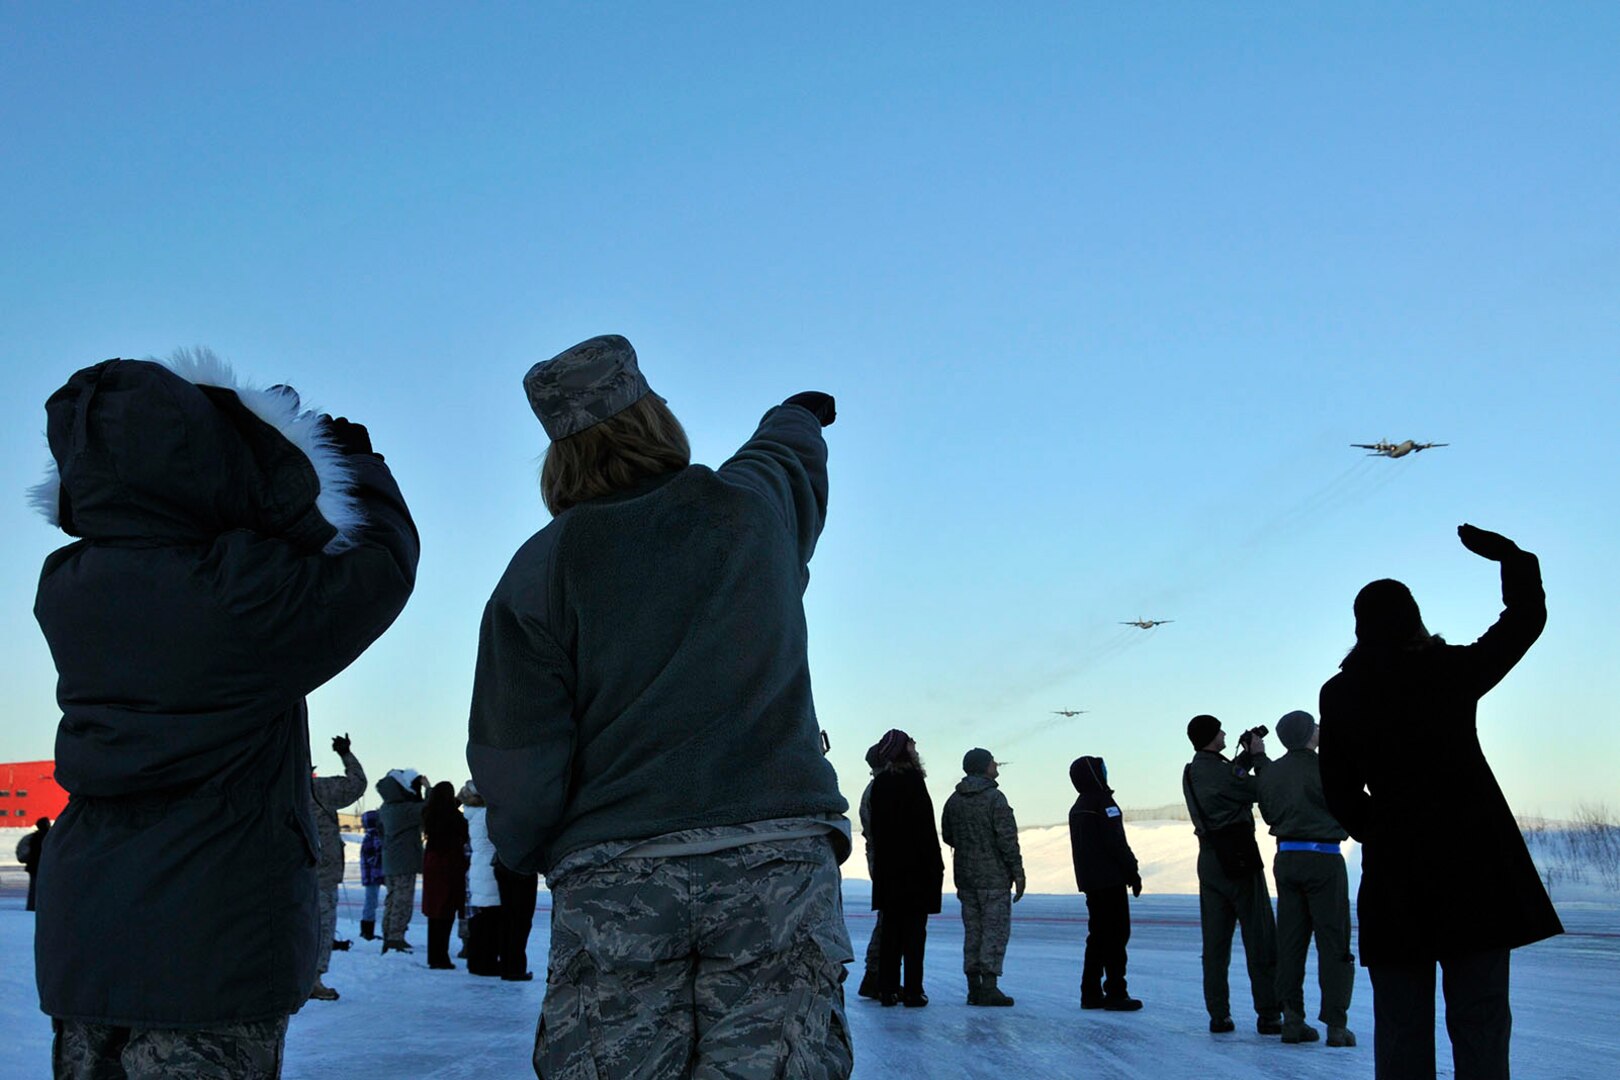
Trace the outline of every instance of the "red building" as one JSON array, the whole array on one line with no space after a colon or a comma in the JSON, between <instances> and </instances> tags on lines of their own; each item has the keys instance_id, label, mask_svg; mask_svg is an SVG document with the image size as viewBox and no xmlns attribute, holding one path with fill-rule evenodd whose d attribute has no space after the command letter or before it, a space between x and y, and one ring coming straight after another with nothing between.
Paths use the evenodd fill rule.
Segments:
<instances>
[{"instance_id":1,"label":"red building","mask_svg":"<svg viewBox=\"0 0 1620 1080\"><path fill-rule=\"evenodd\" d=\"M0 763L0 827L15 828L30 826L40 817L56 818L66 806L69 795L54 781L54 761Z\"/></svg>"}]
</instances>

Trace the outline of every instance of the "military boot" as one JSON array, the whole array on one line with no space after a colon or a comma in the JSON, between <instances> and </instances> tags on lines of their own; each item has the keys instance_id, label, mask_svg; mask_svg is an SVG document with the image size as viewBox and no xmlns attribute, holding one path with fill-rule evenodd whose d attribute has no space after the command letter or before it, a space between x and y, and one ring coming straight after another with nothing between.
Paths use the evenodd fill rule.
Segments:
<instances>
[{"instance_id":1,"label":"military boot","mask_svg":"<svg viewBox=\"0 0 1620 1080\"><path fill-rule=\"evenodd\" d=\"M336 990L326 986L318 975L309 996L310 1000L327 1001L333 1001L338 1000L340 995Z\"/></svg>"},{"instance_id":2,"label":"military boot","mask_svg":"<svg viewBox=\"0 0 1620 1080\"><path fill-rule=\"evenodd\" d=\"M865 971L857 991L858 996L870 999L877 999L880 995L876 972L869 968Z\"/></svg>"},{"instance_id":3,"label":"military boot","mask_svg":"<svg viewBox=\"0 0 1620 1080\"><path fill-rule=\"evenodd\" d=\"M978 1004L985 1006L1000 1007L1010 1006L1014 1005L1014 999L1000 991L997 984L998 976L992 973L983 973L980 977L980 999Z\"/></svg>"},{"instance_id":4,"label":"military boot","mask_svg":"<svg viewBox=\"0 0 1620 1080\"><path fill-rule=\"evenodd\" d=\"M1329 1025L1325 1044L1330 1047L1355 1047L1357 1043L1355 1034L1346 1027Z\"/></svg>"},{"instance_id":5,"label":"military boot","mask_svg":"<svg viewBox=\"0 0 1620 1080\"><path fill-rule=\"evenodd\" d=\"M360 924L360 937L364 940L376 940L375 920L362 920Z\"/></svg>"},{"instance_id":6,"label":"military boot","mask_svg":"<svg viewBox=\"0 0 1620 1080\"><path fill-rule=\"evenodd\" d=\"M1313 1027L1303 1022L1286 1021L1283 1025L1281 1035L1281 1042L1288 1044L1295 1044L1316 1042L1320 1037L1318 1031Z\"/></svg>"},{"instance_id":7,"label":"military boot","mask_svg":"<svg viewBox=\"0 0 1620 1080\"><path fill-rule=\"evenodd\" d=\"M982 997L982 975L977 972L966 972L968 991L966 1003L971 1006L976 1006L984 1004Z\"/></svg>"},{"instance_id":8,"label":"military boot","mask_svg":"<svg viewBox=\"0 0 1620 1080\"><path fill-rule=\"evenodd\" d=\"M382 948L382 953L385 954L390 951L398 951L408 953L414 952L413 948L408 941L401 939L386 939L385 937Z\"/></svg>"}]
</instances>

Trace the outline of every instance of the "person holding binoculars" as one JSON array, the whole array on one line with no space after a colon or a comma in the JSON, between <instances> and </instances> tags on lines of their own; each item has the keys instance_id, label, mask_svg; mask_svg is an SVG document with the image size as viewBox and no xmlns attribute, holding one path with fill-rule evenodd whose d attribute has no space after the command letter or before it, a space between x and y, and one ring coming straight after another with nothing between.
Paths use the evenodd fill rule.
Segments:
<instances>
[{"instance_id":1,"label":"person holding binoculars","mask_svg":"<svg viewBox=\"0 0 1620 1080\"><path fill-rule=\"evenodd\" d=\"M1227 738L1217 717L1199 714L1188 723L1187 734L1196 752L1183 774L1183 792L1199 843L1198 867L1204 994L1211 1033L1230 1033L1236 1027L1231 1017L1228 977L1233 931L1240 924L1256 1019L1256 1030L1263 1035L1281 1034L1281 1010L1275 988L1276 928L1263 865L1255 840L1253 810L1259 794L1256 776L1269 764L1264 745L1267 727L1255 727L1238 736L1240 751L1233 760L1223 756Z\"/></svg>"}]
</instances>

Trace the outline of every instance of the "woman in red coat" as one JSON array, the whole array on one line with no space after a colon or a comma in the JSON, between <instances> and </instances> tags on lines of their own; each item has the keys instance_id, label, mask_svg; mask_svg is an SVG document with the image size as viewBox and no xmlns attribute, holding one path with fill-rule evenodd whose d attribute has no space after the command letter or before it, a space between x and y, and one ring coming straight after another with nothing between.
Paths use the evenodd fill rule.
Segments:
<instances>
[{"instance_id":1,"label":"woman in red coat","mask_svg":"<svg viewBox=\"0 0 1620 1080\"><path fill-rule=\"evenodd\" d=\"M452 784L446 780L433 785L423 811L424 850L422 912L428 921L428 960L430 969L454 969L448 950L450 931L465 903L466 889L468 827Z\"/></svg>"}]
</instances>

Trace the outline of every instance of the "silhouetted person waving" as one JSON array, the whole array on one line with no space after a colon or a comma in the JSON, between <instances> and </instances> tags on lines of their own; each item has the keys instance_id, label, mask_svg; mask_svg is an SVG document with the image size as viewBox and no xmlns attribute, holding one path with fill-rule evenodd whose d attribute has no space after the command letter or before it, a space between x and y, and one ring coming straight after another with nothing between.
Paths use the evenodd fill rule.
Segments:
<instances>
[{"instance_id":1,"label":"silhouetted person waving","mask_svg":"<svg viewBox=\"0 0 1620 1080\"><path fill-rule=\"evenodd\" d=\"M1434 1077L1434 966L1440 965L1457 1080L1509 1077L1510 1008L1508 1002L1510 950L1563 932L1514 818L1481 749L1476 728L1476 704L1523 656L1545 626L1546 612L1538 560L1501 535L1463 524L1457 532L1465 548L1500 564L1504 609L1496 624L1471 646L1450 646L1426 630L1417 604L1404 584L1386 579L1367 584L1355 599L1357 644L1321 691L1320 764L1328 810L1363 846L1363 873L1357 906L1362 964L1368 968L1374 991L1376 1077L1381 1080ZM1416 743L1422 752L1393 752Z\"/></svg>"}]
</instances>

